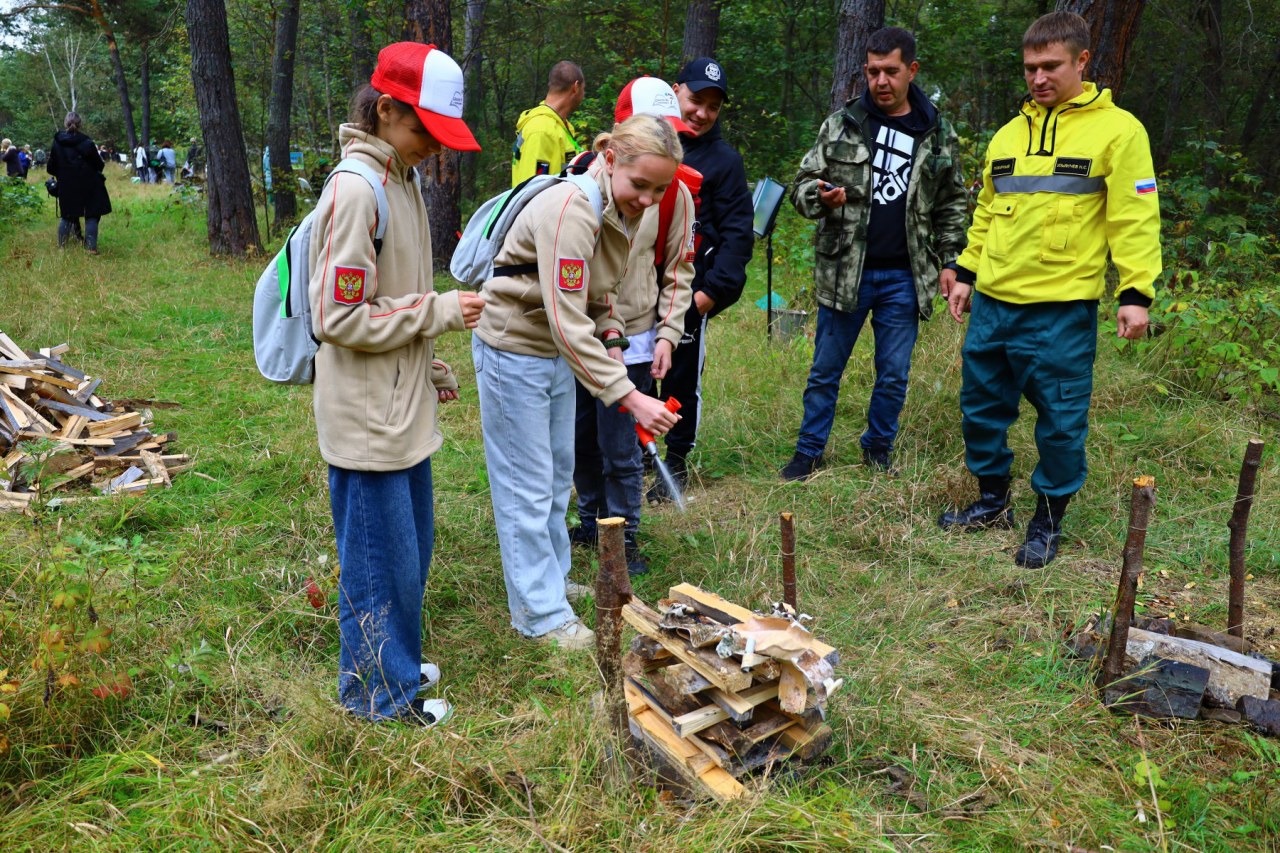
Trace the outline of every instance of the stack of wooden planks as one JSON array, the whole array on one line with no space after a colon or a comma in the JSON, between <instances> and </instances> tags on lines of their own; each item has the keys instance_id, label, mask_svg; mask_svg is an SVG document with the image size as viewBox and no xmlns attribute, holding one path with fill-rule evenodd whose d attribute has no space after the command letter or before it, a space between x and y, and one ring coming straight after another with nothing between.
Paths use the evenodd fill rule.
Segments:
<instances>
[{"instance_id":1,"label":"stack of wooden planks","mask_svg":"<svg viewBox=\"0 0 1280 853\"><path fill-rule=\"evenodd\" d=\"M631 734L688 787L728 802L747 790L740 780L745 774L788 760L806 762L817 758L831 744L832 730L824 723L826 698L842 684L832 676L839 658L837 650L813 637L785 607L771 616L760 615L687 583L673 587L655 610L634 597L622 610L623 619L639 633L623 661Z\"/></svg>"},{"instance_id":2,"label":"stack of wooden planks","mask_svg":"<svg viewBox=\"0 0 1280 853\"><path fill-rule=\"evenodd\" d=\"M102 382L63 362L67 344L28 352L0 331L0 510L25 510L37 498L57 504L117 493L133 493L154 487L168 487L174 474L191 468L189 456L164 452L177 435L173 433L155 435L151 430L150 415L101 399L97 393ZM73 493L87 484L95 491L91 495Z\"/></svg>"}]
</instances>

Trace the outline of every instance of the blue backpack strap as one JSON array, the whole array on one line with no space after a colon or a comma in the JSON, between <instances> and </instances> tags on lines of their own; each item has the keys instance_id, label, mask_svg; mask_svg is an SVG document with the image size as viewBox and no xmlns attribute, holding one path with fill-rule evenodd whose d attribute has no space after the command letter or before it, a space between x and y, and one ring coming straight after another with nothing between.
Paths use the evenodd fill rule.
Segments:
<instances>
[{"instance_id":1,"label":"blue backpack strap","mask_svg":"<svg viewBox=\"0 0 1280 853\"><path fill-rule=\"evenodd\" d=\"M344 158L334 168L330 174L329 179L339 172L355 174L365 179L374 192L377 204L377 213L374 237L375 254L380 253L386 229L388 210L388 201L381 178L366 164L353 158Z\"/></svg>"}]
</instances>

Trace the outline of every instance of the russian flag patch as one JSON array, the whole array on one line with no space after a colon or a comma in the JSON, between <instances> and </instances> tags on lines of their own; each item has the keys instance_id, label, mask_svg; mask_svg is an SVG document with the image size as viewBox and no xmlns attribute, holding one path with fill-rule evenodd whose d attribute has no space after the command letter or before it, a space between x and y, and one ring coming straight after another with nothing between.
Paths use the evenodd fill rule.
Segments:
<instances>
[{"instance_id":1,"label":"russian flag patch","mask_svg":"<svg viewBox=\"0 0 1280 853\"><path fill-rule=\"evenodd\" d=\"M1136 194L1140 196L1157 192L1156 182L1154 178L1136 180L1135 185Z\"/></svg>"}]
</instances>

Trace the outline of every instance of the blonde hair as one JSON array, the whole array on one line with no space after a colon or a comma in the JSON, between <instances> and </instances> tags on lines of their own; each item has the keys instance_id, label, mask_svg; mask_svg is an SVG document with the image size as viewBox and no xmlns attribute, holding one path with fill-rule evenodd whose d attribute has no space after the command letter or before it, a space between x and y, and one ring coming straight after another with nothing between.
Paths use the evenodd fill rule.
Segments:
<instances>
[{"instance_id":1,"label":"blonde hair","mask_svg":"<svg viewBox=\"0 0 1280 853\"><path fill-rule=\"evenodd\" d=\"M613 151L618 164L625 165L644 155L654 155L671 159L680 164L683 158L683 149L673 126L664 118L646 114L635 114L622 122L614 125L612 131L599 134L592 145L596 152Z\"/></svg>"}]
</instances>

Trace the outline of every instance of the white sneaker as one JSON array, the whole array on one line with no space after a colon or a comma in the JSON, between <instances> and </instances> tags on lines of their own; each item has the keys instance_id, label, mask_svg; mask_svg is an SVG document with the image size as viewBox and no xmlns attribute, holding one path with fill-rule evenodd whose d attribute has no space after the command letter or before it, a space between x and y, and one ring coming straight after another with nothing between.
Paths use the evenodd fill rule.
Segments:
<instances>
[{"instance_id":1,"label":"white sneaker","mask_svg":"<svg viewBox=\"0 0 1280 853\"><path fill-rule=\"evenodd\" d=\"M538 637L534 638L540 642L556 646L564 650L575 651L588 649L593 647L595 643L595 633L584 625L580 620L574 619L562 626Z\"/></svg>"},{"instance_id":2,"label":"white sneaker","mask_svg":"<svg viewBox=\"0 0 1280 853\"><path fill-rule=\"evenodd\" d=\"M413 700L399 718L401 722L428 728L445 722L452 716L453 708L448 702L442 699L419 699Z\"/></svg>"},{"instance_id":3,"label":"white sneaker","mask_svg":"<svg viewBox=\"0 0 1280 853\"><path fill-rule=\"evenodd\" d=\"M565 583L566 595L567 600L572 604L580 604L586 597L594 595L594 589L590 586L579 584L573 581L566 579Z\"/></svg>"},{"instance_id":4,"label":"white sneaker","mask_svg":"<svg viewBox=\"0 0 1280 853\"><path fill-rule=\"evenodd\" d=\"M422 661L420 665L420 678L419 691L427 690L439 682L441 678L441 672L439 666L429 661Z\"/></svg>"}]
</instances>

